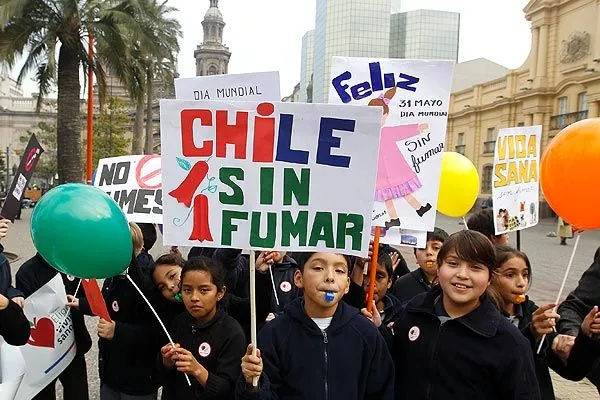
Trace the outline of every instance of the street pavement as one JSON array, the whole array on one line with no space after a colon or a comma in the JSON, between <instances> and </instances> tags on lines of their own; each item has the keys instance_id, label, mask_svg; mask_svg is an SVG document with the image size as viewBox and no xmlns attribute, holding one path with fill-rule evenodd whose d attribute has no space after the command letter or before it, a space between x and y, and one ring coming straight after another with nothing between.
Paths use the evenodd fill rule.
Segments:
<instances>
[{"instance_id":1,"label":"street pavement","mask_svg":"<svg viewBox=\"0 0 600 400\"><path fill-rule=\"evenodd\" d=\"M528 295L539 305L555 302L575 241L570 239L567 246L559 246L559 239L555 237L547 237L548 232L556 232L556 221L552 219L543 220L536 226L521 232L521 250L527 253L532 263L533 274L532 285ZM17 271L21 264L36 253L31 239L29 222L32 210L26 208L22 213L22 220L15 221L3 243L6 252L16 253L19 257L11 264L13 275ZM591 231L582 233L574 260L561 300L575 287L582 274L591 264L595 251L600 245L600 231ZM596 388L586 380L579 382L570 382L553 374L554 384L557 400L587 400L600 398ZM93 348L87 355L90 395L90 399L99 399L99 383L97 371L97 347L95 343ZM449 233L464 229L458 220L438 215L437 225ZM412 248L400 248L411 270L416 267ZM155 257L169 250L158 242L150 253ZM86 322L92 337L95 331L95 318L86 317ZM516 246L516 234L511 234L511 244ZM60 226L55 234L60 235ZM188 249L182 249L186 255Z\"/></svg>"}]
</instances>

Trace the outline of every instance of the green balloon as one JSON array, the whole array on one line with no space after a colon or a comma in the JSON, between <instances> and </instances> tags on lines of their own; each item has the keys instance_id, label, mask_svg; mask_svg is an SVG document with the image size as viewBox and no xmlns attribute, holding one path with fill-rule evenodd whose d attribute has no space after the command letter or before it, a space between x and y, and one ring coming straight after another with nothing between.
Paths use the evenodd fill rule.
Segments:
<instances>
[{"instance_id":1,"label":"green balloon","mask_svg":"<svg viewBox=\"0 0 600 400\"><path fill-rule=\"evenodd\" d=\"M36 205L31 220L31 235L36 248L40 255L57 270L76 277L101 279L118 275L127 269L132 258L133 246L128 223L123 212L116 202L100 189L82 184L64 184L53 189L41 197Z\"/></svg>"}]
</instances>

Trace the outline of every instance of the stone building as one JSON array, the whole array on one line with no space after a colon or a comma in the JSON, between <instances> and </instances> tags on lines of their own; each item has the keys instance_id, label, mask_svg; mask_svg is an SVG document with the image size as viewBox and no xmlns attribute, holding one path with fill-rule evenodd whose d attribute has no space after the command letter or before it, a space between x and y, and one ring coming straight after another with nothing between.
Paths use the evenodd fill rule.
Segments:
<instances>
[{"instance_id":1,"label":"stone building","mask_svg":"<svg viewBox=\"0 0 600 400\"><path fill-rule=\"evenodd\" d=\"M531 52L521 67L509 71L501 77L452 92L446 143L446 149L463 153L475 163L481 178L481 195L484 199L491 195L493 159L496 137L500 128L507 127L537 125L543 125L542 152L555 135L564 127L579 120L599 116L600 86L600 0L531 0L524 9L524 17L531 22ZM552 212L542 198L539 210L543 216Z\"/></svg>"}]
</instances>

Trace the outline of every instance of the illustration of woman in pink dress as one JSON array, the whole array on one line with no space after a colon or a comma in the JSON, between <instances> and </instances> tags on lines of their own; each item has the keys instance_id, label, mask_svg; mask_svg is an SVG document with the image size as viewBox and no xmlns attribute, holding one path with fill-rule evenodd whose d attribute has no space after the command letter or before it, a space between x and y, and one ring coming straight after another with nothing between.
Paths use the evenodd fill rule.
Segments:
<instances>
[{"instance_id":1,"label":"illustration of woman in pink dress","mask_svg":"<svg viewBox=\"0 0 600 400\"><path fill-rule=\"evenodd\" d=\"M375 200L379 202L385 202L386 207L390 220L385 223L385 229L401 225L393 200L399 198L404 198L407 202L416 212L421 217L432 208L430 204L422 205L412 194L423 186L419 178L409 165L400 151L396 143L401 140L418 135L429 128L427 124L416 124L392 126L384 126L389 114L389 103L396 92L396 88L391 88L383 95L373 99L367 104L371 106L379 106L383 107L382 125L378 161L378 169L376 183Z\"/></svg>"}]
</instances>

